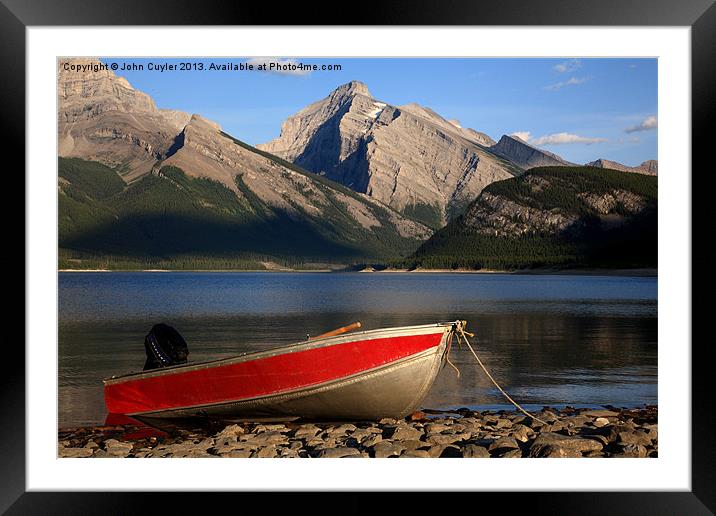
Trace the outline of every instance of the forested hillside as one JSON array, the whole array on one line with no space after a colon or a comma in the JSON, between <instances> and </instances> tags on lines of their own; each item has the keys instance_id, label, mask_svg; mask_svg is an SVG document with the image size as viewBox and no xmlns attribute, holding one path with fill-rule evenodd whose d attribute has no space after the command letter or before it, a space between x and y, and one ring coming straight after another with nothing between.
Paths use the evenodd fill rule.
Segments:
<instances>
[{"instance_id":1,"label":"forested hillside","mask_svg":"<svg viewBox=\"0 0 716 516\"><path fill-rule=\"evenodd\" d=\"M216 268L261 269L261 261L271 260L292 266L321 262L353 263L359 261L393 258L410 253L420 243L416 239L402 236L392 223L390 209L370 205L378 224L368 228L358 224L346 205L334 197L347 194L332 188L330 182L322 178L313 185L334 202L313 214L301 205L291 205L285 212L265 203L237 175L236 184L238 193L213 180L188 176L179 168L166 166L127 185L113 169L92 161L59 158L59 240L61 268L109 267L114 268Z\"/></svg>"},{"instance_id":2,"label":"forested hillside","mask_svg":"<svg viewBox=\"0 0 716 516\"><path fill-rule=\"evenodd\" d=\"M392 265L399 267L493 269L512 269L542 267L657 267L657 177L591 167L545 167L531 169L522 176L490 184L461 216L436 233L408 259L395 261Z\"/></svg>"}]
</instances>

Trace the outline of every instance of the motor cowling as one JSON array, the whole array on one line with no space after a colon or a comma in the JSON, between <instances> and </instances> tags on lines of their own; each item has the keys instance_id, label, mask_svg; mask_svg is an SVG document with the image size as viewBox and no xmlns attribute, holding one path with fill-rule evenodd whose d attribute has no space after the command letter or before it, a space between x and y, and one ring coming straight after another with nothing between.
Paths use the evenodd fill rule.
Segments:
<instances>
[{"instance_id":1,"label":"motor cowling","mask_svg":"<svg viewBox=\"0 0 716 516\"><path fill-rule=\"evenodd\" d=\"M144 371L152 369L171 366L186 363L189 352L187 344L184 339L175 328L163 323L160 323L153 326L145 338L145 350L147 358L144 367Z\"/></svg>"}]
</instances>

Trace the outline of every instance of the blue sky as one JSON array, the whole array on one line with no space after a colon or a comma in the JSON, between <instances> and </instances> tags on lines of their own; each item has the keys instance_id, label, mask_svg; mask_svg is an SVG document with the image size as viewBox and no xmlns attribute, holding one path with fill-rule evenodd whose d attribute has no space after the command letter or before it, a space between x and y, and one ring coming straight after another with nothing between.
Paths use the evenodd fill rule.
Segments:
<instances>
[{"instance_id":1,"label":"blue sky","mask_svg":"<svg viewBox=\"0 0 716 516\"><path fill-rule=\"evenodd\" d=\"M109 64L135 63L145 65L142 71L115 71L138 89L152 96L158 107L197 113L219 123L226 132L251 144L263 143L279 135L281 124L286 118L310 103L325 97L336 87L352 80L364 81L376 99L395 105L415 102L430 108L449 119L458 119L461 125L486 133L496 140L503 134L519 133L531 143L579 164L602 157L632 166L657 157L657 59L465 58L328 58L318 59L286 58L300 63L341 66L341 70L281 73L257 71L209 71L209 64L246 63L247 59L132 59L109 58L102 60ZM203 63L204 71L149 71L149 65L175 64L180 62Z\"/></svg>"}]
</instances>

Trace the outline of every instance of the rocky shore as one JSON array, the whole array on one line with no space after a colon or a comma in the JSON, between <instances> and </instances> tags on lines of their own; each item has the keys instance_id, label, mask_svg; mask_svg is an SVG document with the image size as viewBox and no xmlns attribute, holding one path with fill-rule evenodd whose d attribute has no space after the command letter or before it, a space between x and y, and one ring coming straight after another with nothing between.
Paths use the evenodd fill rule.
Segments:
<instances>
[{"instance_id":1,"label":"rocky shore","mask_svg":"<svg viewBox=\"0 0 716 516\"><path fill-rule=\"evenodd\" d=\"M75 428L59 430L58 457L138 457L331 458L467 458L624 457L641 458L658 456L658 439L657 406L635 409L619 409L612 407L597 409L566 408L561 410L546 408L534 414L546 424L515 411L476 411L461 409L454 412L427 410L415 413L403 420L385 419L378 422L329 423L317 422L213 424L199 429L179 428L163 431L144 426L123 425Z\"/></svg>"}]
</instances>

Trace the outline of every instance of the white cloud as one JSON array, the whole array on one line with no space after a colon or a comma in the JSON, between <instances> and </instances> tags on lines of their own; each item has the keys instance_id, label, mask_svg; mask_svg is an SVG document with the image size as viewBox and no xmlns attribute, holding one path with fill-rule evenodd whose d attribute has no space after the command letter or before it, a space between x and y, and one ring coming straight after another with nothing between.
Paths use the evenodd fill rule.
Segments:
<instances>
[{"instance_id":1,"label":"white cloud","mask_svg":"<svg viewBox=\"0 0 716 516\"><path fill-rule=\"evenodd\" d=\"M559 82L555 84L549 85L544 87L544 89L552 91L561 89L568 86L583 84L590 79L586 77L580 78L572 77L566 81Z\"/></svg>"},{"instance_id":2,"label":"white cloud","mask_svg":"<svg viewBox=\"0 0 716 516\"><path fill-rule=\"evenodd\" d=\"M569 60L554 66L552 69L560 73L570 72L577 69L581 67L581 60L577 59L571 59Z\"/></svg>"},{"instance_id":3,"label":"white cloud","mask_svg":"<svg viewBox=\"0 0 716 516\"><path fill-rule=\"evenodd\" d=\"M286 59L266 57L258 57L247 60L247 64L251 64L256 67L266 64L265 70L259 70L268 73L272 73L284 75L306 75L312 73L308 70L302 69L299 62L294 59Z\"/></svg>"},{"instance_id":4,"label":"white cloud","mask_svg":"<svg viewBox=\"0 0 716 516\"><path fill-rule=\"evenodd\" d=\"M585 144L589 145L609 141L605 138L597 137L587 137L569 133L563 132L542 136L532 140L528 143L539 146L544 145L573 144Z\"/></svg>"},{"instance_id":5,"label":"white cloud","mask_svg":"<svg viewBox=\"0 0 716 516\"><path fill-rule=\"evenodd\" d=\"M518 138L525 142L529 142L529 141L531 137L531 133L528 131L519 131L517 132L511 133L510 136L513 136Z\"/></svg>"},{"instance_id":6,"label":"white cloud","mask_svg":"<svg viewBox=\"0 0 716 516\"><path fill-rule=\"evenodd\" d=\"M640 124L626 128L624 132L631 133L641 131L645 131L655 129L658 127L658 121L656 116L650 116L640 123Z\"/></svg>"}]
</instances>

